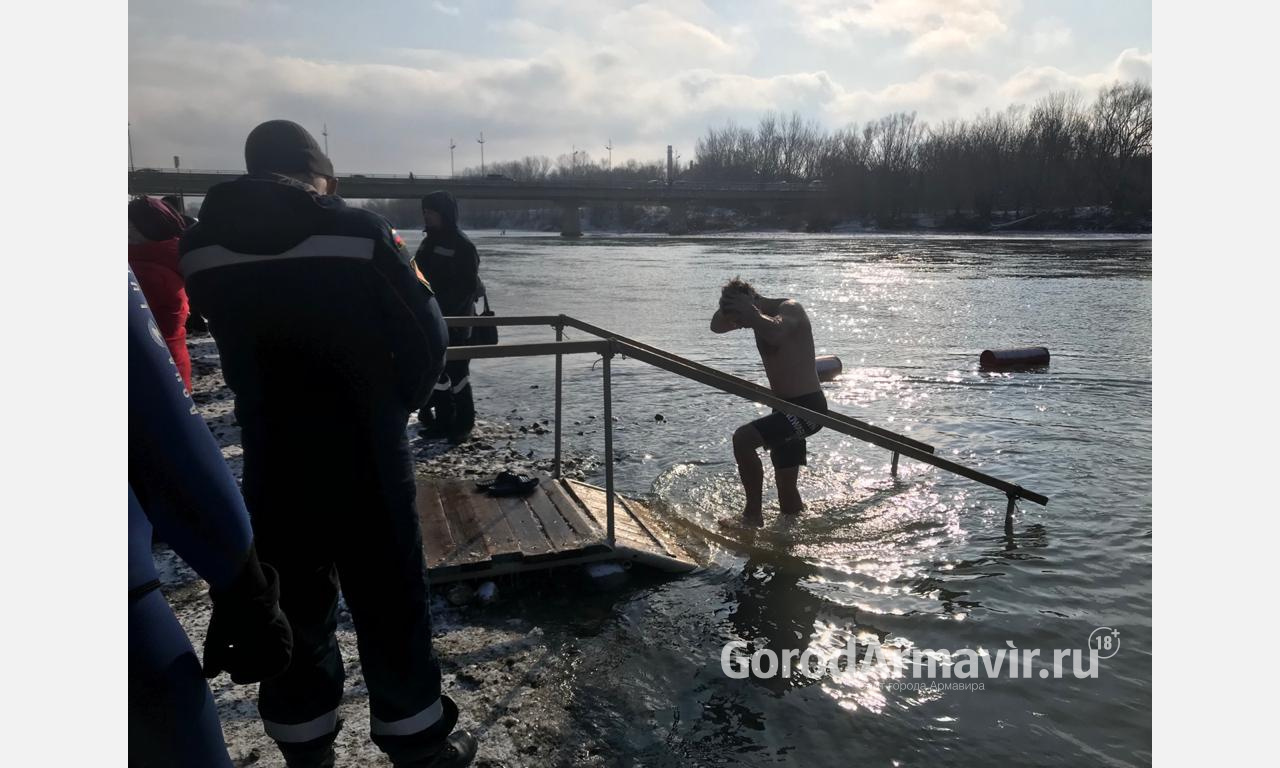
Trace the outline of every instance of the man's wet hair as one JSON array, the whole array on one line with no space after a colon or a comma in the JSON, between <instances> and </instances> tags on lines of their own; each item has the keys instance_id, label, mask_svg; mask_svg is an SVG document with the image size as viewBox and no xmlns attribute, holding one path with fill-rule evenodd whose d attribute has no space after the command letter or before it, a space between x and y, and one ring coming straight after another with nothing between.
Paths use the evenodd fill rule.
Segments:
<instances>
[{"instance_id":1,"label":"man's wet hair","mask_svg":"<svg viewBox=\"0 0 1280 768\"><path fill-rule=\"evenodd\" d=\"M749 282L742 280L740 276L736 276L722 287L722 296L734 293L740 293L745 294L753 298L759 298L760 296Z\"/></svg>"}]
</instances>

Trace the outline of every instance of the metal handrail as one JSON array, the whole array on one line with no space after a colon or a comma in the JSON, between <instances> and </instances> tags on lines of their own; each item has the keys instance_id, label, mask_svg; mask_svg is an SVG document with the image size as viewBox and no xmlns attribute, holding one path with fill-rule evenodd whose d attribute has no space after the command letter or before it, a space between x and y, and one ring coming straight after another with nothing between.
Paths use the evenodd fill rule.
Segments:
<instances>
[{"instance_id":1,"label":"metal handrail","mask_svg":"<svg viewBox=\"0 0 1280 768\"><path fill-rule=\"evenodd\" d=\"M759 403L892 451L891 471L896 478L900 454L1003 491L1007 497L1006 528L1012 525L1012 515L1018 498L1047 506L1048 497L935 454L932 446L838 413L815 411L784 400L762 386L565 315L445 317L447 324L454 327L491 326L530 326L549 325L556 330L556 342L450 347L448 353L453 359L473 359L552 355L556 357L555 400L555 452L553 476L561 477L562 393L562 355L594 352L602 356L605 424L605 484L608 545L614 546L614 519L611 382L611 358L616 354L630 357L721 391ZM563 330L567 326L598 336L595 341L563 341Z\"/></svg>"},{"instance_id":2,"label":"metal handrail","mask_svg":"<svg viewBox=\"0 0 1280 768\"><path fill-rule=\"evenodd\" d=\"M828 413L816 411L793 404L774 395L750 394L743 388L717 384L708 379L702 382L726 392L752 400L853 437L857 437L871 443L928 464L941 468L1003 491L1008 495L1046 505L1049 498L1032 491L914 447L849 426L834 418ZM678 375L699 380L684 367L664 357L622 342L617 342L623 353Z\"/></svg>"},{"instance_id":3,"label":"metal handrail","mask_svg":"<svg viewBox=\"0 0 1280 768\"><path fill-rule=\"evenodd\" d=\"M692 369L707 376L731 385L744 386L758 394L776 399L775 393L771 390L755 383L729 374L632 339L620 336L604 329L567 316L564 321L570 326L602 338L614 338L625 344L665 358L673 362ZM936 451L933 446L845 415L829 411L832 418L862 432L866 432L901 443L932 454Z\"/></svg>"}]
</instances>

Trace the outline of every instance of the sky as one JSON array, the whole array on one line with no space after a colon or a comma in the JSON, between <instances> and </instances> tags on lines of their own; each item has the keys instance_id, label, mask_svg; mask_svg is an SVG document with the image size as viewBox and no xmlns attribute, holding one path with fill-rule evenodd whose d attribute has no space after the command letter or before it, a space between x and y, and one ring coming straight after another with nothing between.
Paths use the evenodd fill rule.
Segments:
<instances>
[{"instance_id":1,"label":"sky","mask_svg":"<svg viewBox=\"0 0 1280 768\"><path fill-rule=\"evenodd\" d=\"M709 126L753 125L765 111L797 112L830 131L906 110L931 123L1032 102L1052 90L1077 90L1087 98L1115 80L1152 79L1151 3L1126 0L711 0L632 2L617 0L387 0L383 2L246 0L132 0L129 4L129 122L135 165L168 168L179 154L183 169L242 170L244 137L258 122L278 118L296 120L327 144L337 172L448 175L452 138L457 169L479 165L481 131L486 162L583 150L603 161L611 141L613 162L659 160L670 143L687 161Z\"/></svg>"}]
</instances>

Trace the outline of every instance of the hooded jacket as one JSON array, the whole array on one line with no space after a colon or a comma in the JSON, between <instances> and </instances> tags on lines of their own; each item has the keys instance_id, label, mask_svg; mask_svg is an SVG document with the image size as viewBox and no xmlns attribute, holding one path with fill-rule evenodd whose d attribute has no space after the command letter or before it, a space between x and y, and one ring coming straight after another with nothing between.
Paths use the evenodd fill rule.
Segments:
<instances>
[{"instance_id":1,"label":"hooded jacket","mask_svg":"<svg viewBox=\"0 0 1280 768\"><path fill-rule=\"evenodd\" d=\"M444 316L471 316L475 314L475 302L483 293L483 286L478 275L479 259L475 246L458 227L458 210L456 201L449 192L437 191L426 195L422 201L423 210L433 210L441 215L443 222L439 228L428 229L415 257L415 264L434 288ZM450 343L457 344L470 338L470 328L451 328Z\"/></svg>"},{"instance_id":2,"label":"hooded jacket","mask_svg":"<svg viewBox=\"0 0 1280 768\"><path fill-rule=\"evenodd\" d=\"M342 454L369 449L369 434L402 435L407 414L425 403L443 366L447 333L431 289L414 267L402 240L384 219L368 211L348 207L340 197L318 195L312 188L283 176L244 176L210 189L197 222L181 239L181 265L191 299L201 307L217 343L226 380L236 395L236 414L242 426L248 462L251 442L267 441L277 450L294 449L323 434L327 449Z\"/></svg>"},{"instance_id":3,"label":"hooded jacket","mask_svg":"<svg viewBox=\"0 0 1280 768\"><path fill-rule=\"evenodd\" d=\"M179 268L178 241L177 236L157 241L149 240L128 244L128 262L140 285L147 302L187 390L191 391L191 364L186 342L186 322L189 315L189 306L183 278Z\"/></svg>"}]
</instances>

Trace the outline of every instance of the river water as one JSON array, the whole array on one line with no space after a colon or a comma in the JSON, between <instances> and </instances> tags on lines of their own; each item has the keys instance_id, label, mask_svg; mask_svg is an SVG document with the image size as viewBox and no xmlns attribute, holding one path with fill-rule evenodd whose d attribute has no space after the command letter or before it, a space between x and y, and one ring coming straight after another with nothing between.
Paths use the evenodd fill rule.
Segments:
<instances>
[{"instance_id":1,"label":"river water","mask_svg":"<svg viewBox=\"0 0 1280 768\"><path fill-rule=\"evenodd\" d=\"M565 692L580 726L643 765L713 764L843 766L867 759L876 764L1142 765L1151 762L1151 243L1149 238L744 234L691 237L590 236L575 242L538 234L474 232L494 310L504 315L565 313L763 384L763 373L749 331L716 336L707 329L723 282L739 274L766 296L795 297L811 316L818 352L839 355L846 372L824 388L832 408L934 445L941 454L1051 497L1047 508L1021 501L1011 533L1004 529L1004 496L983 485L904 459L897 482L890 476L888 452L825 429L812 438L800 488L810 510L795 524L780 523L766 459L766 529L755 535L723 525L743 504L728 440L734 429L767 409L630 360L613 361L617 488L653 501L704 567L682 578L643 580L599 599L570 596L526 609L564 643ZM721 649L732 640L754 649L811 649L823 660L842 653L852 637L860 659L870 645L884 649L1040 650L1030 680L1000 672L962 680L893 679L883 667L809 677L729 679L721 670ZM481 420L552 418L553 368L551 359L478 360L472 372ZM600 459L603 454L601 368L589 355L565 361L565 444L568 455ZM1112 628L1119 650L1098 664L1096 678L1039 679L1056 649L1083 651L1098 627ZM981 349L1033 345L1050 347L1053 364L1040 371L993 375L977 370ZM550 341L551 329L503 329L503 341ZM546 436L528 442L535 455L550 455ZM603 482L598 462L587 479Z\"/></svg>"}]
</instances>

